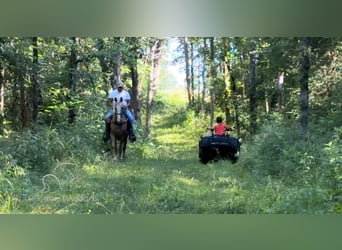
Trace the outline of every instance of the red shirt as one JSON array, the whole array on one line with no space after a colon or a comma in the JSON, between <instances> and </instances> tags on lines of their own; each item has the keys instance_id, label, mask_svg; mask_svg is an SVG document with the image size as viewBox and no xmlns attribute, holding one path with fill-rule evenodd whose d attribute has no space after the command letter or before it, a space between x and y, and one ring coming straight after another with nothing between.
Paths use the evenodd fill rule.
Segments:
<instances>
[{"instance_id":1,"label":"red shirt","mask_svg":"<svg viewBox=\"0 0 342 250\"><path fill-rule=\"evenodd\" d=\"M215 135L219 135L220 136L225 135L225 133L226 129L230 128L226 125L222 123L219 123L215 125L214 128Z\"/></svg>"}]
</instances>

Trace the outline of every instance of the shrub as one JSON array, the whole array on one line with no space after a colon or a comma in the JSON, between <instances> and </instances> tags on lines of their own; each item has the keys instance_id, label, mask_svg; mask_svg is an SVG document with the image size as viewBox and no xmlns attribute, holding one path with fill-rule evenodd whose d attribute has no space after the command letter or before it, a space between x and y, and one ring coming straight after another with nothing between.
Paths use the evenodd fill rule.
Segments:
<instances>
[{"instance_id":1,"label":"shrub","mask_svg":"<svg viewBox=\"0 0 342 250\"><path fill-rule=\"evenodd\" d=\"M334 208L335 212L342 213L342 154L342 127L334 128L334 132L329 142L325 144L324 151L326 155L323 167L326 169L323 176L326 181L326 185L330 187L332 199L336 204Z\"/></svg>"}]
</instances>

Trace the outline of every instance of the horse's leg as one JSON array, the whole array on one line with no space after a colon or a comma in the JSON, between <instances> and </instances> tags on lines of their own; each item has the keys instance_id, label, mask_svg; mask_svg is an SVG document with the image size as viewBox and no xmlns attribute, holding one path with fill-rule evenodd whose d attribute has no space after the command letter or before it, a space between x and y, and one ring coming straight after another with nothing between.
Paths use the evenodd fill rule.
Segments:
<instances>
[{"instance_id":1,"label":"horse's leg","mask_svg":"<svg viewBox=\"0 0 342 250\"><path fill-rule=\"evenodd\" d=\"M119 159L122 160L123 158L123 141L121 137L119 148Z\"/></svg>"},{"instance_id":2,"label":"horse's leg","mask_svg":"<svg viewBox=\"0 0 342 250\"><path fill-rule=\"evenodd\" d=\"M115 140L112 136L111 142L111 146L112 156L115 157Z\"/></svg>"},{"instance_id":3,"label":"horse's leg","mask_svg":"<svg viewBox=\"0 0 342 250\"><path fill-rule=\"evenodd\" d=\"M128 131L127 130L128 126L128 122L126 122L123 126L121 132L122 132L121 143L121 149L122 159L126 158L125 157L125 154L127 142L127 140L128 134L127 136Z\"/></svg>"},{"instance_id":4,"label":"horse's leg","mask_svg":"<svg viewBox=\"0 0 342 250\"><path fill-rule=\"evenodd\" d=\"M110 142L109 146L110 144L110 151L112 154L113 156L114 152L114 137L111 132L110 136L110 140L111 138Z\"/></svg>"},{"instance_id":5,"label":"horse's leg","mask_svg":"<svg viewBox=\"0 0 342 250\"><path fill-rule=\"evenodd\" d=\"M117 156L117 141L116 136L113 141L113 156L115 160Z\"/></svg>"},{"instance_id":6,"label":"horse's leg","mask_svg":"<svg viewBox=\"0 0 342 250\"><path fill-rule=\"evenodd\" d=\"M125 153L127 144L127 136L124 136L123 141L123 157L125 157Z\"/></svg>"}]
</instances>

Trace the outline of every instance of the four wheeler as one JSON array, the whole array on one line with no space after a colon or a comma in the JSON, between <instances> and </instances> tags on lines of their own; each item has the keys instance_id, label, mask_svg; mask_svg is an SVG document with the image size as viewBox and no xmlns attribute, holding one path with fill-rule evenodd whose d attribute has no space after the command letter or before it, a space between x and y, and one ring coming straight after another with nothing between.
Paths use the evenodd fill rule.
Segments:
<instances>
[{"instance_id":1,"label":"four wheeler","mask_svg":"<svg viewBox=\"0 0 342 250\"><path fill-rule=\"evenodd\" d=\"M211 135L201 136L199 143L199 158L201 163L206 164L210 161L229 160L234 163L239 159L241 141L239 139L229 136L227 133L223 136L214 135L213 130L211 129Z\"/></svg>"}]
</instances>

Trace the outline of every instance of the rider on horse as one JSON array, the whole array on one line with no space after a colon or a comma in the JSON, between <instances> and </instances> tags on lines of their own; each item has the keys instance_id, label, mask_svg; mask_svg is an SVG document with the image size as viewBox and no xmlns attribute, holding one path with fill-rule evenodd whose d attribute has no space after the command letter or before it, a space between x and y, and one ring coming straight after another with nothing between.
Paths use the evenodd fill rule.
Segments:
<instances>
[{"instance_id":1,"label":"rider on horse","mask_svg":"<svg viewBox=\"0 0 342 250\"><path fill-rule=\"evenodd\" d=\"M107 104L111 106L113 101L116 97L118 99L122 98L123 100L122 105L125 109L126 110L125 114L130 124L129 129L129 138L131 142L137 141L136 140L136 138L134 134L134 118L131 112L128 108L130 104L131 98L129 92L124 89L124 86L122 82L118 82L117 89L112 89L108 96ZM112 109L107 112L107 113L104 118L106 122L106 131L104 140L106 141L111 138L110 137L110 120L113 115L113 111Z\"/></svg>"}]
</instances>

